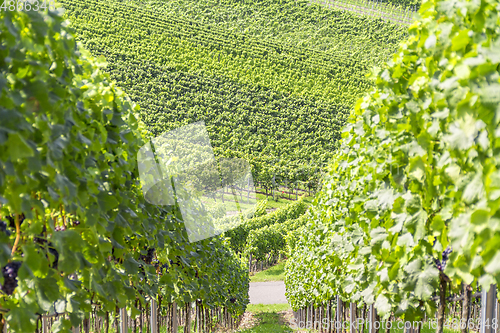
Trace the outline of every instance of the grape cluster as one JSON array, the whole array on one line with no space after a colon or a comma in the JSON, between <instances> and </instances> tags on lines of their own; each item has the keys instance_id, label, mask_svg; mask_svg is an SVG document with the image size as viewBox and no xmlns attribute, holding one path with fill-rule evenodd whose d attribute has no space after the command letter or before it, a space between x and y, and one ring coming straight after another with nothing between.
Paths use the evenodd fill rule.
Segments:
<instances>
[{"instance_id":1,"label":"grape cluster","mask_svg":"<svg viewBox=\"0 0 500 333\"><path fill-rule=\"evenodd\" d=\"M150 248L148 249L147 250L147 254L145 255L141 255L140 258L142 260L146 263L149 264L151 264L153 260L155 251L155 248Z\"/></svg>"},{"instance_id":2,"label":"grape cluster","mask_svg":"<svg viewBox=\"0 0 500 333\"><path fill-rule=\"evenodd\" d=\"M56 226L55 229L55 231L62 231L66 230L66 227L64 226Z\"/></svg>"},{"instance_id":3,"label":"grape cluster","mask_svg":"<svg viewBox=\"0 0 500 333\"><path fill-rule=\"evenodd\" d=\"M76 220L77 221L73 221L73 226L77 226L80 225L80 221Z\"/></svg>"},{"instance_id":4,"label":"grape cluster","mask_svg":"<svg viewBox=\"0 0 500 333\"><path fill-rule=\"evenodd\" d=\"M168 272L169 268L173 266L174 264L180 266L177 262L176 264L172 259L169 259L169 262L166 263L161 265L161 267L165 269L166 272Z\"/></svg>"},{"instance_id":5,"label":"grape cluster","mask_svg":"<svg viewBox=\"0 0 500 333\"><path fill-rule=\"evenodd\" d=\"M444 271L445 268L450 255L452 251L452 249L451 247L447 247L443 252L442 254L442 258L441 262L439 259L434 259L436 266L437 267L439 271Z\"/></svg>"},{"instance_id":6,"label":"grape cluster","mask_svg":"<svg viewBox=\"0 0 500 333\"><path fill-rule=\"evenodd\" d=\"M4 232L8 237L9 235L10 237L11 233L7 228L7 223L5 221L1 220L0 221L0 231Z\"/></svg>"},{"instance_id":7,"label":"grape cluster","mask_svg":"<svg viewBox=\"0 0 500 333\"><path fill-rule=\"evenodd\" d=\"M21 266L22 262L16 261L12 261L14 262L9 263L4 267L2 269L2 273L4 278L4 282L3 285L0 285L0 290L1 290L8 295L12 295L14 291L18 284L17 279L17 275L18 271Z\"/></svg>"}]
</instances>

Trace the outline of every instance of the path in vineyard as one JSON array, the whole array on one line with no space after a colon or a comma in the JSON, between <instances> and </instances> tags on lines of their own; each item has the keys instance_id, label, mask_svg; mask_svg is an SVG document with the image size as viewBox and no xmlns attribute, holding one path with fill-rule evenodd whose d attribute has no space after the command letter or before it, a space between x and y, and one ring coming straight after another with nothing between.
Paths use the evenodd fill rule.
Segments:
<instances>
[{"instance_id":1,"label":"path in vineyard","mask_svg":"<svg viewBox=\"0 0 500 333\"><path fill-rule=\"evenodd\" d=\"M270 282L251 282L249 290L250 304L280 304L287 303L287 300L285 296L285 285L283 281L274 281Z\"/></svg>"}]
</instances>

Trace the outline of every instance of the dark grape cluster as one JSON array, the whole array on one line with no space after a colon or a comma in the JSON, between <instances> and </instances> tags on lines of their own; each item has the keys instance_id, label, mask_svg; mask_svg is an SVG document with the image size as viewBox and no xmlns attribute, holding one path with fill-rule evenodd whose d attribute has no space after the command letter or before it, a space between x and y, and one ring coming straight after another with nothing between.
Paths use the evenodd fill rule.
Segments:
<instances>
[{"instance_id":1,"label":"dark grape cluster","mask_svg":"<svg viewBox=\"0 0 500 333\"><path fill-rule=\"evenodd\" d=\"M77 226L80 225L80 221L76 220L77 221L73 221L73 226Z\"/></svg>"},{"instance_id":2,"label":"dark grape cluster","mask_svg":"<svg viewBox=\"0 0 500 333\"><path fill-rule=\"evenodd\" d=\"M55 231L62 231L66 230L66 227L64 226L56 226L55 229Z\"/></svg>"},{"instance_id":3,"label":"dark grape cluster","mask_svg":"<svg viewBox=\"0 0 500 333\"><path fill-rule=\"evenodd\" d=\"M8 295L12 295L14 291L18 284L17 279L17 277L18 271L21 266L22 262L16 261L12 261L14 262L9 263L4 267L2 269L2 273L4 278L4 282L3 285L0 285L0 290L1 290Z\"/></svg>"},{"instance_id":4,"label":"dark grape cluster","mask_svg":"<svg viewBox=\"0 0 500 333\"><path fill-rule=\"evenodd\" d=\"M439 259L434 259L435 264L439 271L444 271L445 268L450 255L452 251L452 249L451 247L447 247L443 252L442 254L442 258L441 262Z\"/></svg>"},{"instance_id":5,"label":"dark grape cluster","mask_svg":"<svg viewBox=\"0 0 500 333\"><path fill-rule=\"evenodd\" d=\"M155 248L148 248L147 250L147 254L145 255L141 255L140 258L142 260L146 263L149 264L151 264L154 258Z\"/></svg>"},{"instance_id":6,"label":"dark grape cluster","mask_svg":"<svg viewBox=\"0 0 500 333\"><path fill-rule=\"evenodd\" d=\"M0 231L4 232L8 237L9 235L10 237L11 233L7 228L7 223L5 221L1 220L0 221Z\"/></svg>"}]
</instances>

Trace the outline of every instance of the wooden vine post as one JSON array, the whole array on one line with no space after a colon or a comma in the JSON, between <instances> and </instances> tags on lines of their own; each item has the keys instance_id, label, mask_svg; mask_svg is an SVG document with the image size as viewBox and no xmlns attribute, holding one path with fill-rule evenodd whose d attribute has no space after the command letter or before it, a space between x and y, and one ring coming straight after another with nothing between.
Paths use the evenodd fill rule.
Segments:
<instances>
[{"instance_id":1,"label":"wooden vine post","mask_svg":"<svg viewBox=\"0 0 500 333\"><path fill-rule=\"evenodd\" d=\"M443 333L444 329L445 318L446 310L446 295L447 281L447 277L443 274L441 272L440 277L440 293L439 306L437 316L438 325L436 333Z\"/></svg>"},{"instance_id":2,"label":"wooden vine post","mask_svg":"<svg viewBox=\"0 0 500 333\"><path fill-rule=\"evenodd\" d=\"M49 332L48 321L46 316L42 316L42 333L47 333Z\"/></svg>"},{"instance_id":3,"label":"wooden vine post","mask_svg":"<svg viewBox=\"0 0 500 333\"><path fill-rule=\"evenodd\" d=\"M173 302L172 309L172 333L178 333L178 325L177 310L177 306L176 302Z\"/></svg>"},{"instance_id":4,"label":"wooden vine post","mask_svg":"<svg viewBox=\"0 0 500 333\"><path fill-rule=\"evenodd\" d=\"M150 314L150 321L151 333L158 333L157 316L157 303L155 299L151 298L150 307L151 307Z\"/></svg>"},{"instance_id":5,"label":"wooden vine post","mask_svg":"<svg viewBox=\"0 0 500 333\"><path fill-rule=\"evenodd\" d=\"M191 325L191 303L189 302L187 302L185 306L185 318L184 333L190 333ZM157 332L151 332L154 333L159 333Z\"/></svg>"},{"instance_id":6,"label":"wooden vine post","mask_svg":"<svg viewBox=\"0 0 500 333\"><path fill-rule=\"evenodd\" d=\"M120 333L128 333L128 320L126 308L121 308L119 312L120 314Z\"/></svg>"},{"instance_id":7,"label":"wooden vine post","mask_svg":"<svg viewBox=\"0 0 500 333\"><path fill-rule=\"evenodd\" d=\"M336 320L335 327L337 332L340 333L342 332L342 299L341 301L340 296L337 295L337 301Z\"/></svg>"},{"instance_id":8,"label":"wooden vine post","mask_svg":"<svg viewBox=\"0 0 500 333\"><path fill-rule=\"evenodd\" d=\"M463 297L462 314L461 329L461 333L468 333L468 326L470 318L471 312L471 304L472 290L471 286L464 283L463 286Z\"/></svg>"},{"instance_id":9,"label":"wooden vine post","mask_svg":"<svg viewBox=\"0 0 500 333\"><path fill-rule=\"evenodd\" d=\"M496 296L497 290L496 285L491 285L489 289L483 288L481 296L481 322L480 333L497 333L495 328L498 323L498 318L496 318L496 314L497 310L496 308L497 304L497 300ZM496 325L494 325L494 319L496 319Z\"/></svg>"},{"instance_id":10,"label":"wooden vine post","mask_svg":"<svg viewBox=\"0 0 500 333\"><path fill-rule=\"evenodd\" d=\"M376 333L377 331L377 329L375 327L375 323L377 319L376 309L375 308L373 303L369 308L369 312L368 316L369 322L369 329L368 333Z\"/></svg>"},{"instance_id":11,"label":"wooden vine post","mask_svg":"<svg viewBox=\"0 0 500 333\"><path fill-rule=\"evenodd\" d=\"M349 316L350 324L350 333L356 333L355 327L354 323L355 325L356 315L355 317L356 309L356 304L351 302L350 305L350 312Z\"/></svg>"}]
</instances>

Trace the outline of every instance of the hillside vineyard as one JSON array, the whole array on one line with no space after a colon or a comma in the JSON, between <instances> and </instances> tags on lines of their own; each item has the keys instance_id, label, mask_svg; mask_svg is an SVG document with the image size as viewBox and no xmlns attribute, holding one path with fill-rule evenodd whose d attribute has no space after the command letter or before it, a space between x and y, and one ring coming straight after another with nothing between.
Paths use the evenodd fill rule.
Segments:
<instances>
[{"instance_id":1,"label":"hillside vineyard","mask_svg":"<svg viewBox=\"0 0 500 333\"><path fill-rule=\"evenodd\" d=\"M12 5L0 9L0 263L3 279L0 284L0 331L11 333L71 332L79 327L86 332L118 332L130 321L134 333L166 328L167 332L177 332L177 323L200 332L213 332L216 327L237 328L249 304L249 271L259 263L280 260L287 250L306 248L302 232L310 227L310 198L299 198L299 192L283 194L276 210L268 213L267 200L259 200L256 211L228 216L216 204L208 210L214 219L230 225L242 217L242 223L221 235L190 243L182 210L182 188L177 186L174 204L156 205L147 200L141 190L139 152L151 139L180 126L204 120L217 157L242 158L250 163L254 179L265 187L295 183L319 184L321 172L337 152L341 133L357 99L376 86L368 74L393 56L407 31L403 26L301 1L289 0L235 1L135 1L59 0L55 7L33 10ZM304 306L292 298L298 293L290 293L293 308Z\"/></svg>"},{"instance_id":2,"label":"hillside vineyard","mask_svg":"<svg viewBox=\"0 0 500 333\"><path fill-rule=\"evenodd\" d=\"M218 156L246 158L250 162L255 181L269 183L273 177L277 181L309 181L318 177L318 168L325 166L335 148L343 124L356 98L372 86L366 76L370 67L388 59L404 35L404 28L383 21L357 17L346 12L328 9L302 1L158 1L146 3L135 1L61 0L79 41L95 56L104 56L109 64L105 69L117 83L141 107L140 116L154 136L184 124L204 120L208 127L211 141Z\"/></svg>"}]
</instances>

